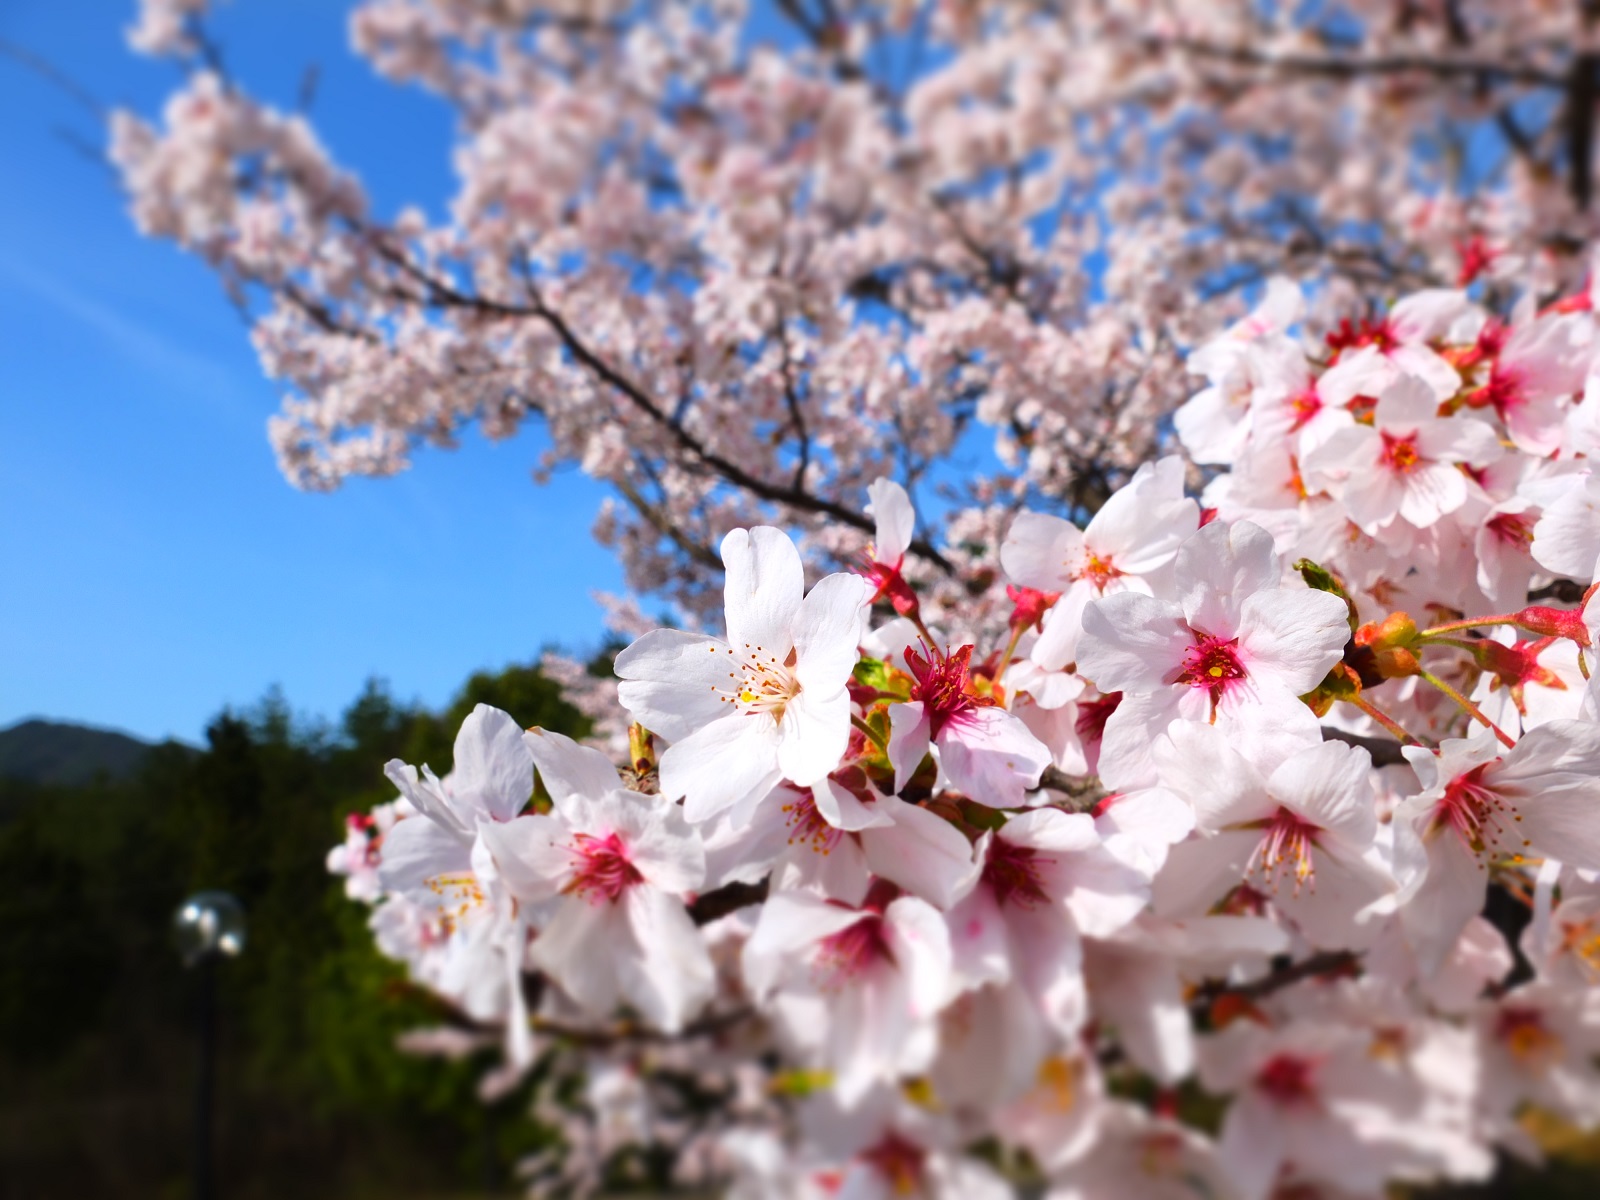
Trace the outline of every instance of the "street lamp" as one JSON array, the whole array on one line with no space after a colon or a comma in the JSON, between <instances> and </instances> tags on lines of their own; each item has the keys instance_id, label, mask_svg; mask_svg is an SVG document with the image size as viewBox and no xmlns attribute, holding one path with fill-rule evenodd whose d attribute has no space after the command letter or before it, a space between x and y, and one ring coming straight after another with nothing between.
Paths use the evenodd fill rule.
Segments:
<instances>
[{"instance_id":1,"label":"street lamp","mask_svg":"<svg viewBox=\"0 0 1600 1200\"><path fill-rule=\"evenodd\" d=\"M203 891L186 899L174 915L174 934L184 965L198 970L198 1020L199 1066L196 1090L193 1200L215 1200L212 1136L216 1049L215 967L220 960L239 956L246 943L246 920L243 907L235 897L220 891Z\"/></svg>"}]
</instances>

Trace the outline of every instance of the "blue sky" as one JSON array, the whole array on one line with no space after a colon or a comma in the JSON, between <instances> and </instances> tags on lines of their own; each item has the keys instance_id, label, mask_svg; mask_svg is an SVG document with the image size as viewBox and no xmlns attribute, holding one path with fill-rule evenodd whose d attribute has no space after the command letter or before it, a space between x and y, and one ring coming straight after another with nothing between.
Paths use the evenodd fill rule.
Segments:
<instances>
[{"instance_id":1,"label":"blue sky","mask_svg":"<svg viewBox=\"0 0 1600 1200\"><path fill-rule=\"evenodd\" d=\"M111 176L59 136L62 129L99 144L94 118L39 77L0 57L0 362L0 726L36 714L194 741L223 704L248 705L277 683L297 710L335 716L372 674L387 677L398 696L439 704L475 669L528 660L546 643L591 649L602 635L593 589L620 590L620 569L588 536L602 488L572 471L539 488L528 474L543 444L535 430L495 445L474 436L456 453L423 451L412 471L391 480L356 481L333 495L298 494L278 475L264 431L280 393L260 372L242 324L203 265L134 231ZM331 0L231 0L215 24L232 69L256 95L290 106L308 62L322 72L313 117L336 157L357 171L382 213L412 201L437 214L451 190L449 112L424 95L382 82L346 50L343 5ZM152 114L177 79L172 66L131 56L121 42L133 0L3 0L0 38L47 58L107 101Z\"/></svg>"}]
</instances>

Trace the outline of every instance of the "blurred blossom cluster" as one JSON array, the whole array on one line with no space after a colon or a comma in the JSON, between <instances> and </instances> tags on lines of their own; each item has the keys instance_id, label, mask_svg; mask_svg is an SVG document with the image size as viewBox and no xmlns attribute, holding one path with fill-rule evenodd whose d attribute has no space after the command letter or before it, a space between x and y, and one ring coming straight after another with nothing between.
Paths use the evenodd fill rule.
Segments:
<instances>
[{"instance_id":1,"label":"blurred blossom cluster","mask_svg":"<svg viewBox=\"0 0 1600 1200\"><path fill-rule=\"evenodd\" d=\"M667 1146L680 1182L726 1185L737 1198L1000 1197L1027 1181L1057 1200L1135 1196L1377 1200L1394 1183L1484 1179L1499 1153L1539 1154L1520 1117L1532 1106L1586 1128L1600 1123L1600 599L1600 347L1591 288L1589 177L1596 38L1581 7L1531 3L781 3L789 42L749 38L744 4L377 0L354 14L354 43L386 76L437 91L459 114L458 191L444 225L410 211L383 223L302 117L273 112L212 71L198 5L150 1L134 42L194 67L159 128L121 115L113 141L140 227L202 253L254 312L262 361L291 391L271 431L286 473L303 487L396 470L472 422L498 437L539 416L563 461L615 485L596 532L622 555L631 588L674 603L681 628L653 629L629 601L611 602L628 644L608 681L551 663L600 734L584 745L481 706L462 724L450 774L392 761L395 800L356 818L330 858L385 950L449 1003L459 1026L416 1039L439 1050L492 1030L505 1049L490 1095L536 1068L575 1081L582 1103L540 1102L567 1136L529 1178L586 1194L627 1147ZM976 428L993 431L995 468L947 486L940 522L917 516L912 493L952 477Z\"/></svg>"}]
</instances>

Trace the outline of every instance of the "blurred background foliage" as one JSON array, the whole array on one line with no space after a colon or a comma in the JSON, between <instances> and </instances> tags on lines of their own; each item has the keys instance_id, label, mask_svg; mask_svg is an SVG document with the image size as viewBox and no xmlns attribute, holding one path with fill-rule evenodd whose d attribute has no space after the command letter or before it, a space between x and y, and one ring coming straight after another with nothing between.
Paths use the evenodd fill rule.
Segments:
<instances>
[{"instance_id":1,"label":"blurred background foliage","mask_svg":"<svg viewBox=\"0 0 1600 1200\"><path fill-rule=\"evenodd\" d=\"M324 865L327 849L343 837L344 815L394 797L381 768L390 757L448 770L455 729L477 702L504 708L518 720L582 737L586 721L535 666L473 676L444 713L401 704L374 680L335 724L297 718L275 692L246 712L224 711L210 723L202 749L168 742L80 782L61 782L82 769L0 781L0 1093L0 1197L186 1197L195 1064L194 981L181 967L169 936L171 915L183 897L200 888L225 888L244 901L250 922L247 952L220 969L222 1023L218 1107L219 1186L228 1199L472 1195L510 1190L512 1162L538 1144L541 1132L528 1121L526 1088L486 1107L475 1094L484 1061L423 1059L396 1052L398 1033L438 1022L441 1013L372 943L365 906L350 902ZM85 756L68 746L63 758L80 769Z\"/></svg>"}]
</instances>

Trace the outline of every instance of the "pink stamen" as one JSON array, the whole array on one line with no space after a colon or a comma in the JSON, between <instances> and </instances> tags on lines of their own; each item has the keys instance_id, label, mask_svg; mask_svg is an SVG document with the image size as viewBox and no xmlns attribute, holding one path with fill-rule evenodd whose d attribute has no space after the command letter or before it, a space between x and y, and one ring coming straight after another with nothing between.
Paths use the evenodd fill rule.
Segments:
<instances>
[{"instance_id":1,"label":"pink stamen","mask_svg":"<svg viewBox=\"0 0 1600 1200\"><path fill-rule=\"evenodd\" d=\"M820 985L826 989L837 989L855 980L866 971L880 963L894 963L895 959L887 938L882 915L870 912L855 923L840 931L822 939L814 965Z\"/></svg>"},{"instance_id":2,"label":"pink stamen","mask_svg":"<svg viewBox=\"0 0 1600 1200\"><path fill-rule=\"evenodd\" d=\"M599 837L579 833L575 835L572 851L577 860L572 880L564 890L594 903L613 902L629 887L642 882L642 876L629 860L626 849L616 832Z\"/></svg>"},{"instance_id":3,"label":"pink stamen","mask_svg":"<svg viewBox=\"0 0 1600 1200\"><path fill-rule=\"evenodd\" d=\"M1495 849L1512 827L1508 821L1521 821L1515 807L1506 797L1484 784L1483 778L1488 769L1501 760L1481 765L1450 781L1441 800L1435 806L1429 833L1445 828L1451 829L1470 852L1480 859L1479 868L1484 869L1483 860Z\"/></svg>"},{"instance_id":4,"label":"pink stamen","mask_svg":"<svg viewBox=\"0 0 1600 1200\"><path fill-rule=\"evenodd\" d=\"M1315 1060L1288 1053L1280 1053L1269 1060L1257 1073L1254 1079L1254 1086L1281 1106L1298 1107L1315 1105L1318 1101L1313 1079L1318 1064Z\"/></svg>"},{"instance_id":5,"label":"pink stamen","mask_svg":"<svg viewBox=\"0 0 1600 1200\"><path fill-rule=\"evenodd\" d=\"M1214 724L1218 704L1230 686L1249 676L1237 652L1238 638L1222 639L1194 630L1195 645L1186 652L1182 666L1173 681L1209 691L1211 698L1211 719Z\"/></svg>"},{"instance_id":6,"label":"pink stamen","mask_svg":"<svg viewBox=\"0 0 1600 1200\"><path fill-rule=\"evenodd\" d=\"M1269 889L1276 891L1279 877L1286 873L1292 876L1294 892L1297 896L1303 884L1315 891L1315 864L1312 852L1321 828L1307 822L1286 808L1280 807L1266 823L1262 838L1251 858L1246 872L1259 871L1262 881Z\"/></svg>"},{"instance_id":7,"label":"pink stamen","mask_svg":"<svg viewBox=\"0 0 1600 1200\"><path fill-rule=\"evenodd\" d=\"M997 903L1003 906L1010 904L1030 911L1051 901L1042 883L1042 867L1051 860L1041 857L1035 848L1019 845L997 837L991 842L980 881L991 890Z\"/></svg>"}]
</instances>

